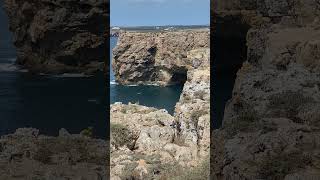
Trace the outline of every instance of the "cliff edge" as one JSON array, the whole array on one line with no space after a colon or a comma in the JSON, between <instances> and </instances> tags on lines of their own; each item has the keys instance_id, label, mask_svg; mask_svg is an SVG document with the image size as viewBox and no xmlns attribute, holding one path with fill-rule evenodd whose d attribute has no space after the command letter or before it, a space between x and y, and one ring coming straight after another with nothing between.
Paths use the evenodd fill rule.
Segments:
<instances>
[{"instance_id":1,"label":"cliff edge","mask_svg":"<svg viewBox=\"0 0 320 180\"><path fill-rule=\"evenodd\" d=\"M320 45L319 5L316 1L284 0L263 0L259 1L249 0L241 1L237 0L229 1L216 0L213 4L214 17L217 36L228 37L228 31L217 31L231 26L234 30L244 25L249 27L244 35L247 47L246 59L238 73L233 90L232 97L226 104L222 128L213 131L211 139L212 173L214 179L319 179L320 175L319 169L319 152L320 148L319 141L319 113L320 107L319 70Z\"/></svg>"},{"instance_id":2,"label":"cliff edge","mask_svg":"<svg viewBox=\"0 0 320 180\"><path fill-rule=\"evenodd\" d=\"M108 14L107 10L108 2L103 0L83 1L55 0L43 0L37 1L29 0L23 1L5 0L4 8L9 18L9 25L14 37L14 44L17 49L17 63L23 67L28 69L33 72L54 74L67 73L81 73L92 74L98 71L103 71L105 58L108 54L106 48L105 30L107 26L108 18Z\"/></svg>"}]
</instances>

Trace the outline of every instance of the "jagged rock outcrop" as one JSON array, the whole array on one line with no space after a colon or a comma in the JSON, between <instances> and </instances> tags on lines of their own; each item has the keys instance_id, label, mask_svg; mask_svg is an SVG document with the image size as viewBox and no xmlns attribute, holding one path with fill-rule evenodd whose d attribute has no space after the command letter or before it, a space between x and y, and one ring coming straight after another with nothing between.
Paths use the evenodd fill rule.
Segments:
<instances>
[{"instance_id":1,"label":"jagged rock outcrop","mask_svg":"<svg viewBox=\"0 0 320 180\"><path fill-rule=\"evenodd\" d=\"M174 176L177 180L187 176L194 176L189 178L196 178L207 179L209 175L209 155L210 133L210 102L209 104L210 95L208 91L209 83L209 69L192 72L189 76L189 80L186 84L174 117L172 116L164 109L160 110L135 104L128 104L116 103L111 106L111 160L110 164L111 172L111 179L172 179ZM204 86L198 86L199 84L194 82L199 81Z\"/></svg>"},{"instance_id":2,"label":"jagged rock outcrop","mask_svg":"<svg viewBox=\"0 0 320 180\"><path fill-rule=\"evenodd\" d=\"M7 135L1 137L0 142L0 179L12 180L39 179L45 179L49 180L64 179L79 180L77 179L107 180L109 176L109 172L106 167L107 161L108 143L103 140L94 139L81 135L71 135L66 130L61 129L58 137L51 137L40 135L38 129L25 128L17 129L15 133Z\"/></svg>"},{"instance_id":3,"label":"jagged rock outcrop","mask_svg":"<svg viewBox=\"0 0 320 180\"><path fill-rule=\"evenodd\" d=\"M108 2L104 0L78 1L71 0L41 0L37 1L29 0L22 1L10 0L5 0L4 9L8 13L10 29L13 33L14 39L14 43L17 49L17 64L21 65L31 71L35 72L59 74L60 73L81 73L92 74L103 70L105 58L108 54L106 48L107 44L106 37L104 36L108 21L108 14L107 10Z\"/></svg>"},{"instance_id":4,"label":"jagged rock outcrop","mask_svg":"<svg viewBox=\"0 0 320 180\"><path fill-rule=\"evenodd\" d=\"M121 32L117 45L113 50L113 59L112 64L116 79L120 84L139 84L137 83L148 84L167 85L180 83L184 83L186 79L187 70L200 66L202 64L208 64L209 44L210 39L208 30L191 30L189 31L161 32L144 33L142 32ZM192 56L196 53L198 57Z\"/></svg>"},{"instance_id":5,"label":"jagged rock outcrop","mask_svg":"<svg viewBox=\"0 0 320 180\"><path fill-rule=\"evenodd\" d=\"M319 164L320 160L319 156L320 146L319 122L320 98L319 84L320 78L318 70L320 50L319 46L320 38L319 17L320 7L318 1L301 1L297 0L287 1L266 0L256 1L241 1L235 0L229 4L224 1L216 0L216 6L215 16L223 25L223 18L228 17L241 18L250 28L246 34L247 46L247 61L243 63L242 68L238 71L232 98L226 105L222 128L213 132L211 138L212 171L215 179L320 179ZM236 22L233 28L237 28Z\"/></svg>"}]
</instances>

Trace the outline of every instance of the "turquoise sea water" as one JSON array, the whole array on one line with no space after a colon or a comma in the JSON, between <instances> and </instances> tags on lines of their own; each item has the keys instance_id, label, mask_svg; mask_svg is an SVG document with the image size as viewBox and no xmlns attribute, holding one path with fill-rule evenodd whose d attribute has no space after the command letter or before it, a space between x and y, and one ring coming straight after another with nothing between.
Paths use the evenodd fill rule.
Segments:
<instances>
[{"instance_id":1,"label":"turquoise sea water","mask_svg":"<svg viewBox=\"0 0 320 180\"><path fill-rule=\"evenodd\" d=\"M173 114L175 105L178 101L184 85L178 85L166 87L152 86L141 85L137 86L125 86L116 84L114 74L112 71L111 62L110 64L110 70L111 68L110 77L110 103L119 102L125 103L132 102L132 103L139 102L140 105L143 105L153 107L166 109L169 113ZM110 40L110 52L115 47L117 42L117 38L113 37Z\"/></svg>"}]
</instances>

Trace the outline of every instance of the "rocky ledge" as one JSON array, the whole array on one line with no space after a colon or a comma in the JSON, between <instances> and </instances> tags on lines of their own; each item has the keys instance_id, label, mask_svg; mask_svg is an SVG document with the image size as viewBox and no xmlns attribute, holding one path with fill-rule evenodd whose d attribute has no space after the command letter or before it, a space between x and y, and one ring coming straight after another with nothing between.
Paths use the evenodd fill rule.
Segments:
<instances>
[{"instance_id":1,"label":"rocky ledge","mask_svg":"<svg viewBox=\"0 0 320 180\"><path fill-rule=\"evenodd\" d=\"M209 63L209 48L210 34L208 30L200 30L190 30L170 32L122 32L119 37L117 45L113 50L113 58L112 65L117 82L121 84L136 84L140 83L145 84L170 85L179 83L183 84L186 80L187 70L210 64Z\"/></svg>"},{"instance_id":2,"label":"rocky ledge","mask_svg":"<svg viewBox=\"0 0 320 180\"><path fill-rule=\"evenodd\" d=\"M66 130L61 129L58 137L51 137L40 135L38 129L32 129L25 128L21 129L17 129L15 133L7 135L1 137L0 142L0 179L12 180L41 179L51 180L64 179L76 180L80 179L97 180L106 180L109 175L109 171L107 171L108 144L106 141L94 139L83 135L71 135Z\"/></svg>"},{"instance_id":3,"label":"rocky ledge","mask_svg":"<svg viewBox=\"0 0 320 180\"><path fill-rule=\"evenodd\" d=\"M243 1L235 0L229 3L222 0L215 0L214 7L215 27L220 28L238 29L243 24L250 27L245 35L247 43L247 58L238 72L234 87L232 99L227 103L222 128L212 133L212 153L212 171L215 179L283 179L287 180L314 179L319 179L320 175L319 167L320 159L320 125L320 93L319 89L320 77L319 71L320 63L320 30L319 17L320 7L318 1L282 0L268 0L255 1L247 0ZM229 37L226 30L223 37Z\"/></svg>"},{"instance_id":4,"label":"rocky ledge","mask_svg":"<svg viewBox=\"0 0 320 180\"><path fill-rule=\"evenodd\" d=\"M18 1L14 0L4 0L5 4L4 8L9 18L10 29L13 33L14 39L14 43L17 49L17 63L23 67L28 69L33 72L50 73L56 74L63 73L81 73L92 74L103 70L105 58L108 54L106 49L107 45L106 37L104 37L108 21L108 14L107 10L108 2L104 0L78 1L72 0L41 0L37 1L31 0Z\"/></svg>"},{"instance_id":5,"label":"rocky ledge","mask_svg":"<svg viewBox=\"0 0 320 180\"><path fill-rule=\"evenodd\" d=\"M210 66L199 66L188 70L185 84L179 101L176 105L174 116L170 115L166 110L147 107L136 104L128 104L116 103L111 106L111 160L110 164L111 168L111 179L137 179L141 180L148 179L208 179L209 175L210 114Z\"/></svg>"}]
</instances>

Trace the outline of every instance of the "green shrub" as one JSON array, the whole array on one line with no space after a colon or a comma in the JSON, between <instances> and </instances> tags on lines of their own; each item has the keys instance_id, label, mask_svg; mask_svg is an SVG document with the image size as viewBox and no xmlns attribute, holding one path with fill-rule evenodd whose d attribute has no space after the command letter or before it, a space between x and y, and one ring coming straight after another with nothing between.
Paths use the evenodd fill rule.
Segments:
<instances>
[{"instance_id":1,"label":"green shrub","mask_svg":"<svg viewBox=\"0 0 320 180\"><path fill-rule=\"evenodd\" d=\"M210 161L209 157L198 166L181 172L183 172L182 174L175 177L176 176L171 176L176 178L170 178L168 179L181 180L208 180L210 176Z\"/></svg>"},{"instance_id":2,"label":"green shrub","mask_svg":"<svg viewBox=\"0 0 320 180\"><path fill-rule=\"evenodd\" d=\"M93 137L93 127L89 127L85 129L80 132L80 134L88 137Z\"/></svg>"},{"instance_id":3,"label":"green shrub","mask_svg":"<svg viewBox=\"0 0 320 180\"><path fill-rule=\"evenodd\" d=\"M136 162L132 162L130 163L125 165L124 170L123 168L122 175L119 177L123 180L135 180L134 173L133 175L134 170L138 165L138 163Z\"/></svg>"},{"instance_id":4,"label":"green shrub","mask_svg":"<svg viewBox=\"0 0 320 180\"><path fill-rule=\"evenodd\" d=\"M156 176L152 177L149 178L151 179L164 180L208 180L210 176L210 162L208 157L206 160L200 163L197 167L191 168L185 168L180 165L177 163L170 163L158 164L152 168L155 169L159 171L157 172L161 172ZM153 171L154 173L158 171Z\"/></svg>"},{"instance_id":5,"label":"green shrub","mask_svg":"<svg viewBox=\"0 0 320 180\"><path fill-rule=\"evenodd\" d=\"M120 124L111 124L111 134L114 144L116 147L120 147L125 145L130 149L132 149L132 147L130 147L130 143L132 142L133 138L134 138L132 134L128 128Z\"/></svg>"},{"instance_id":6,"label":"green shrub","mask_svg":"<svg viewBox=\"0 0 320 180\"><path fill-rule=\"evenodd\" d=\"M145 160L148 166L148 173L144 179L149 180L149 179L160 180L208 180L210 175L210 171L209 164L210 162L208 158L196 167L192 168L184 168L176 162L167 163L160 161L160 156L156 155L149 155L137 154L134 156L134 160L137 161L141 159ZM121 179L128 180L135 180L136 176L134 170L138 165L135 161L126 165L121 176Z\"/></svg>"}]
</instances>

